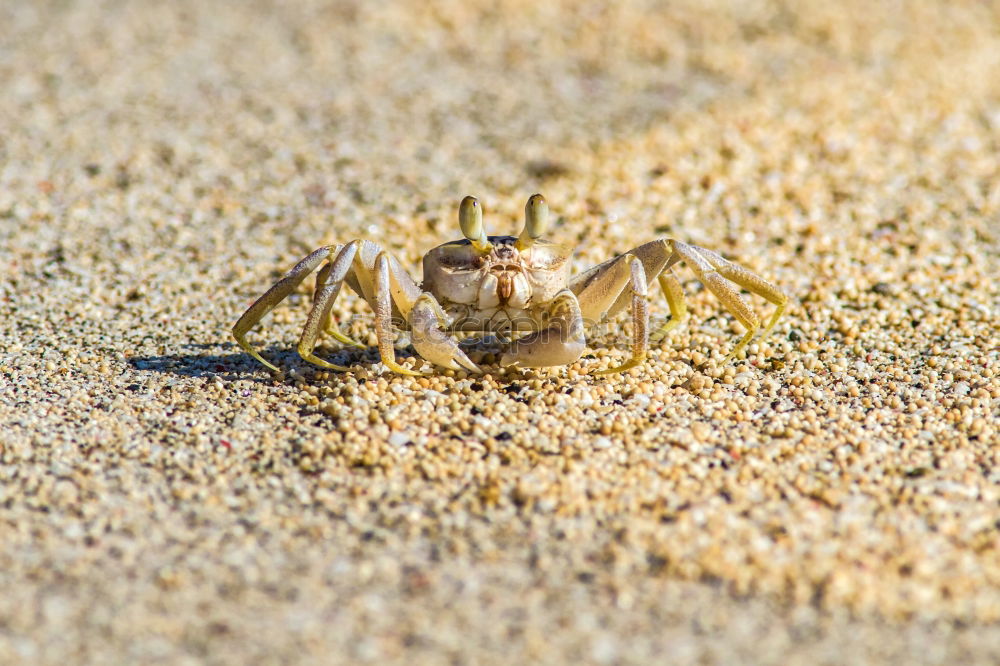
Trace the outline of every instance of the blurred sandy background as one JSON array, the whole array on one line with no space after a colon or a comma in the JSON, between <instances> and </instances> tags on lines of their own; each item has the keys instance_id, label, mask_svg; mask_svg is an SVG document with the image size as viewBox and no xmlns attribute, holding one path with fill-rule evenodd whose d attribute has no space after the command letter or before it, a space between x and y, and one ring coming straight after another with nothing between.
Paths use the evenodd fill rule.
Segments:
<instances>
[{"instance_id":1,"label":"blurred sandy background","mask_svg":"<svg viewBox=\"0 0 1000 666\"><path fill-rule=\"evenodd\" d=\"M997 663L1000 659L1000 332L1000 8L990 2L171 2L4 2L0 14L0 663L272 664L299 663ZM481 197L491 233L516 233L524 199L543 191L558 218L552 236L577 248L579 269L662 235L716 249L783 286L793 303L774 333L740 361L719 366L740 329L685 271L692 315L637 371L597 380L587 372L622 360L629 332L623 319L571 368L470 376L433 370L419 380L384 373L376 353L323 344L319 353L357 370L328 374L298 360L294 347L309 304L305 286L250 336L286 372L274 377L235 346L228 331L244 308L300 257L317 246L366 236L386 244L415 274L423 251L458 235L455 207L465 193ZM364 304L344 294L335 310L349 332L373 344Z\"/></svg>"}]
</instances>

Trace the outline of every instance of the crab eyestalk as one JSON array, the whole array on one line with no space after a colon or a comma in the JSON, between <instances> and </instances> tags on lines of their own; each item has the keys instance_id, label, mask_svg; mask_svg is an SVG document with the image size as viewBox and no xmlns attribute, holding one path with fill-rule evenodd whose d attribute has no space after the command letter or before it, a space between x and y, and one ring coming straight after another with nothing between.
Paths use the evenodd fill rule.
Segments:
<instances>
[{"instance_id":1,"label":"crab eyestalk","mask_svg":"<svg viewBox=\"0 0 1000 666\"><path fill-rule=\"evenodd\" d=\"M519 250L527 249L547 231L549 220L549 208L542 194L534 194L528 200L525 206L525 226L518 238L517 245Z\"/></svg>"},{"instance_id":2,"label":"crab eyestalk","mask_svg":"<svg viewBox=\"0 0 1000 666\"><path fill-rule=\"evenodd\" d=\"M464 237L469 240L477 251L485 253L490 251L491 247L483 226L482 208L477 199L471 196L466 196L461 202L459 210L459 222Z\"/></svg>"}]
</instances>

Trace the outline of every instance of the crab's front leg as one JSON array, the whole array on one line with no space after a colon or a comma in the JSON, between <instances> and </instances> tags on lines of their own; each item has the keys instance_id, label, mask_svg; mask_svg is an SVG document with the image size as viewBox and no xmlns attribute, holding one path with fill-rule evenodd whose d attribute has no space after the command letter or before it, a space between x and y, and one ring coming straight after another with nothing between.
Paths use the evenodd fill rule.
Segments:
<instances>
[{"instance_id":1,"label":"crab's front leg","mask_svg":"<svg viewBox=\"0 0 1000 666\"><path fill-rule=\"evenodd\" d=\"M564 289L556 295L548 305L541 322L544 328L528 334L513 342L508 351L501 357L501 366L516 365L523 367L539 367L567 365L579 359L586 347L583 318L577 297L568 289Z\"/></svg>"},{"instance_id":2,"label":"crab's front leg","mask_svg":"<svg viewBox=\"0 0 1000 666\"><path fill-rule=\"evenodd\" d=\"M423 292L413 305L408 318L411 329L411 341L418 354L425 359L437 365L454 370L464 369L478 373L482 371L466 354L458 345L455 339L447 333L452 323L437 300L429 292Z\"/></svg>"},{"instance_id":3,"label":"crab's front leg","mask_svg":"<svg viewBox=\"0 0 1000 666\"><path fill-rule=\"evenodd\" d=\"M327 330L340 340L350 343L350 338L329 331L330 309L344 281L368 302L374 312L376 337L382 364L396 372L409 375L420 375L396 362L394 322L412 329L412 342L419 355L435 364L454 369L480 370L458 347L457 343L440 329L440 325L448 326L450 322L440 306L429 293L423 292L395 258L375 243L368 241L356 241L339 252L335 260L322 270L318 278L313 305L300 339L298 351L305 360L330 369L341 369L313 355L313 350L321 331Z\"/></svg>"},{"instance_id":4,"label":"crab's front leg","mask_svg":"<svg viewBox=\"0 0 1000 666\"><path fill-rule=\"evenodd\" d=\"M597 374L607 374L631 369L644 361L648 350L648 310L646 265L638 255L628 253L601 264L585 283L579 284L577 294L582 311L590 323L595 323L619 306L623 307L626 301L630 302L633 325L633 335L630 358L622 365L597 372ZM655 270L662 270L661 264L650 266Z\"/></svg>"},{"instance_id":5,"label":"crab's front leg","mask_svg":"<svg viewBox=\"0 0 1000 666\"><path fill-rule=\"evenodd\" d=\"M393 371L409 375L421 374L396 363L393 324L395 314L400 314L411 331L411 340L417 353L423 358L441 366L453 369L463 368L476 372L481 371L458 347L457 342L440 329L442 325L447 328L450 323L443 310L431 294L422 291L396 259L370 241L362 247L356 262L359 266L353 273L355 289L364 295L374 310L377 342L382 362Z\"/></svg>"}]
</instances>

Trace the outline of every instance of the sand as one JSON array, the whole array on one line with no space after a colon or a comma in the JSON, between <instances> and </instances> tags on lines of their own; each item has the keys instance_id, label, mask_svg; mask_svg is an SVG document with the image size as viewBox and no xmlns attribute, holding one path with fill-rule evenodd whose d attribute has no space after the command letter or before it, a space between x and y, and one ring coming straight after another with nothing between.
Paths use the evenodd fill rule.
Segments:
<instances>
[{"instance_id":1,"label":"sand","mask_svg":"<svg viewBox=\"0 0 1000 666\"><path fill-rule=\"evenodd\" d=\"M1000 644L1000 14L992 3L704 3L675 3L263 2L0 2L0 664L563 663L998 663ZM423 252L458 236L457 203L467 193L481 198L490 233L518 233L525 198L544 192L555 217L551 238L575 247L578 271L658 236L715 249L779 285L792 299L775 331L737 360L721 363L743 330L688 270L680 269L692 314L639 368L611 378L591 374L627 358L630 325L624 316L592 333L589 352L572 366L539 370L500 369L487 353L484 376L434 369L401 341L400 359L426 376L396 376L379 363L368 305L345 292L333 309L344 330L370 347L354 351L326 338L317 353L353 371L331 373L301 361L294 350L310 304L305 284L249 336L283 372L274 375L237 347L228 331L249 303L312 248L361 237L382 242L417 278ZM649 302L655 322L669 313L656 292ZM761 317L772 307L753 297Z\"/></svg>"}]
</instances>

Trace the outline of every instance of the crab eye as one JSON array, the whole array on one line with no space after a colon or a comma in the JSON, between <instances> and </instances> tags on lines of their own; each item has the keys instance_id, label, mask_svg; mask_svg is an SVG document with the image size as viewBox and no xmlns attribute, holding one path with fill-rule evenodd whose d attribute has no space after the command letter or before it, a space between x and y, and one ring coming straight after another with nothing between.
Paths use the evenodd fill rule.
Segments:
<instances>
[{"instance_id":1,"label":"crab eye","mask_svg":"<svg viewBox=\"0 0 1000 666\"><path fill-rule=\"evenodd\" d=\"M549 208L542 194L534 194L528 200L525 206L525 226L517 241L521 248L529 247L535 240L539 238L547 231L549 219Z\"/></svg>"},{"instance_id":2,"label":"crab eye","mask_svg":"<svg viewBox=\"0 0 1000 666\"><path fill-rule=\"evenodd\" d=\"M465 238L469 240L477 250L484 250L490 246L483 228L483 221L482 208L476 197L466 196L461 202L459 210L459 219L460 227Z\"/></svg>"},{"instance_id":3,"label":"crab eye","mask_svg":"<svg viewBox=\"0 0 1000 666\"><path fill-rule=\"evenodd\" d=\"M470 196L466 196L461 202L459 210L459 218L460 226L464 236L470 241L479 240L482 234L483 223L482 222L482 210L477 198Z\"/></svg>"}]
</instances>

